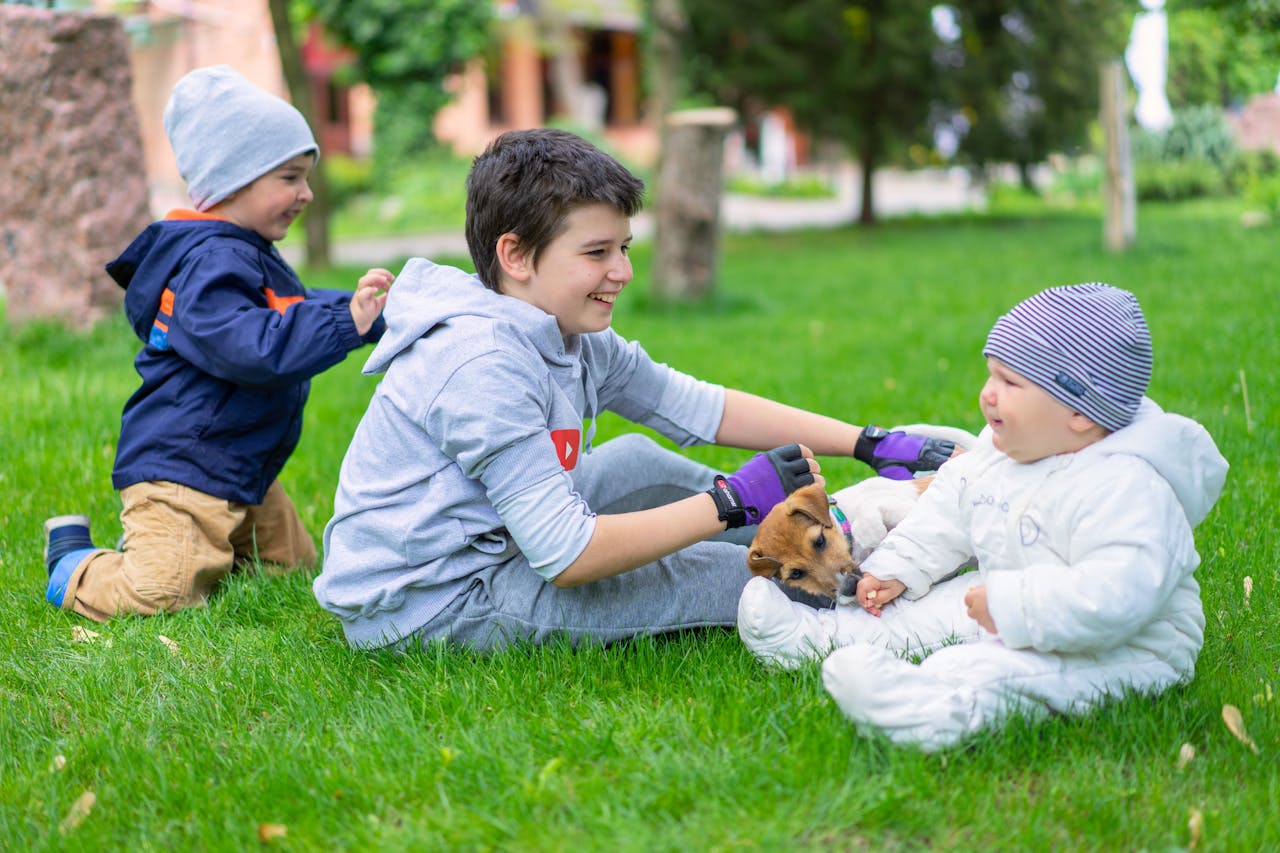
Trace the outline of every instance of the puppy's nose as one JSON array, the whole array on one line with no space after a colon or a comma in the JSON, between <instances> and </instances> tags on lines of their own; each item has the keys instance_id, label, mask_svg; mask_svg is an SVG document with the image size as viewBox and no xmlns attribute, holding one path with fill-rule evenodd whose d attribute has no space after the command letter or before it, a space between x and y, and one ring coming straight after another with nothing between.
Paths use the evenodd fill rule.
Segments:
<instances>
[{"instance_id":1,"label":"puppy's nose","mask_svg":"<svg viewBox=\"0 0 1280 853\"><path fill-rule=\"evenodd\" d=\"M849 604L856 601L856 587L862 576L861 572L854 571L852 572L843 572L837 575L837 586L836 601L841 604Z\"/></svg>"}]
</instances>

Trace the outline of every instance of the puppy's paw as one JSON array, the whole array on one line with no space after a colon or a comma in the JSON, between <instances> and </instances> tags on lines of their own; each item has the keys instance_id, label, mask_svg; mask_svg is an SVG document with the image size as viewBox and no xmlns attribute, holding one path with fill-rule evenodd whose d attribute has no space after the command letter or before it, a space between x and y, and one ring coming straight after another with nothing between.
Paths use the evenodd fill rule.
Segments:
<instances>
[{"instance_id":1,"label":"puppy's paw","mask_svg":"<svg viewBox=\"0 0 1280 853\"><path fill-rule=\"evenodd\" d=\"M836 602L840 605L858 605L856 594L857 585L862 577L862 573L857 571L841 573L837 577L837 587Z\"/></svg>"}]
</instances>

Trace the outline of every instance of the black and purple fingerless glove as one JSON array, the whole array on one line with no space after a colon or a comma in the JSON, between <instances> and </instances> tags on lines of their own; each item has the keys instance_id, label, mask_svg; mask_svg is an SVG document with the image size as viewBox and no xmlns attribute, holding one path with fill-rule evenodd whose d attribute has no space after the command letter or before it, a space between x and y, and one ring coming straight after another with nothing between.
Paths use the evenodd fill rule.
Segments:
<instances>
[{"instance_id":1,"label":"black and purple fingerless glove","mask_svg":"<svg viewBox=\"0 0 1280 853\"><path fill-rule=\"evenodd\" d=\"M714 487L708 491L716 504L719 519L725 522L730 529L759 523L772 508L794 490L815 481L809 467L809 460L802 455L799 444L792 444L755 455L735 473L729 476L717 475Z\"/></svg>"},{"instance_id":2,"label":"black and purple fingerless glove","mask_svg":"<svg viewBox=\"0 0 1280 853\"><path fill-rule=\"evenodd\" d=\"M932 438L900 431L891 432L881 427L868 425L862 431L856 443L853 456L872 467L880 476L898 480L907 480L935 471L952 456L956 448L955 441Z\"/></svg>"}]
</instances>

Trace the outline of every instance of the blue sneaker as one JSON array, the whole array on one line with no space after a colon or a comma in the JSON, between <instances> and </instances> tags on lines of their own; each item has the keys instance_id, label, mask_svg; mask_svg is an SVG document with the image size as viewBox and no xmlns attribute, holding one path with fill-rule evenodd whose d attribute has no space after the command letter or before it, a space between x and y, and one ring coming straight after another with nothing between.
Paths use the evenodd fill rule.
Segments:
<instances>
[{"instance_id":1,"label":"blue sneaker","mask_svg":"<svg viewBox=\"0 0 1280 853\"><path fill-rule=\"evenodd\" d=\"M86 556L96 549L90 535L90 519L85 515L66 515L50 518L44 522L45 544L44 556L49 579L46 591L46 599L55 606L61 607L67 584L73 571Z\"/></svg>"}]
</instances>

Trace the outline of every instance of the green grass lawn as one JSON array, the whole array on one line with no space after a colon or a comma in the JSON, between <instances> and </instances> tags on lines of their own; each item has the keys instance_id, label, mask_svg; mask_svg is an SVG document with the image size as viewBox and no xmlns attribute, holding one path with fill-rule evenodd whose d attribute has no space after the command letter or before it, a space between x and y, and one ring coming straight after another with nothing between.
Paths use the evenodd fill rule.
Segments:
<instances>
[{"instance_id":1,"label":"green grass lawn","mask_svg":"<svg viewBox=\"0 0 1280 853\"><path fill-rule=\"evenodd\" d=\"M856 736L821 688L817 665L792 674L763 670L728 630L644 639L605 648L518 648L486 658L446 651L405 657L353 652L309 592L314 570L282 578L251 572L234 577L204 611L96 625L46 605L40 524L51 513L89 512L97 542L112 544L120 531L110 474L122 403L134 388L134 340L121 320L78 335L42 325L0 333L0 671L0 849L240 850L256 847L262 830L277 849L760 850L1259 850L1280 848L1280 632L1278 515L1280 456L1280 256L1275 228L1243 229L1231 204L1142 208L1137 249L1117 257L1102 250L1099 218L1081 213L902 221L877 228L726 238L719 297L699 310L658 312L647 306L648 248L637 247L637 280L618 303L616 329L643 342L656 358L697 375L861 423L939 422L977 429L984 337L998 313L1044 286L1100 279L1135 291L1145 307L1157 351L1152 397L1206 425L1233 466L1223 497L1197 534L1208 629L1195 680L1156 699L1136 697L1081 717L1015 722L955 749L929 755ZM282 477L317 539L329 514L341 455L374 385L357 354L314 382L303 441ZM1225 704L1239 707L1257 752L1233 737L1221 719ZM743 452L701 447L689 453L725 469L746 460ZM823 460L834 486L865 475L851 460ZM343 269L309 284L350 287L359 271ZM77 827L64 822L87 790L96 802ZM94 642L76 642L76 627L98 632ZM601 430L616 435L626 424L609 418ZM1184 743L1196 756L1179 766Z\"/></svg>"}]
</instances>

